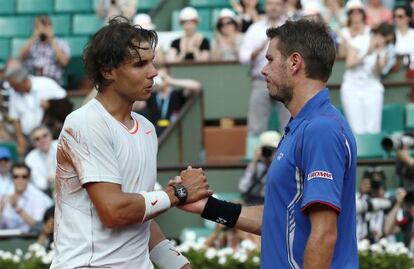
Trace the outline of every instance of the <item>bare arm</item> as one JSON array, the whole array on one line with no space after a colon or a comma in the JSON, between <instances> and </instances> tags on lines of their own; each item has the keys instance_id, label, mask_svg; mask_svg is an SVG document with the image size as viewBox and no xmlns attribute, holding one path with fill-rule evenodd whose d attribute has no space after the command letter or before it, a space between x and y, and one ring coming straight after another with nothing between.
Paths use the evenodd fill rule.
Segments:
<instances>
[{"instance_id":1,"label":"bare arm","mask_svg":"<svg viewBox=\"0 0 414 269\"><path fill-rule=\"evenodd\" d=\"M329 207L321 204L316 204L311 206L308 210L311 227L311 232L307 242L304 258L304 269L329 269L331 264L337 237L337 213Z\"/></svg>"},{"instance_id":2,"label":"bare arm","mask_svg":"<svg viewBox=\"0 0 414 269\"><path fill-rule=\"evenodd\" d=\"M23 156L26 152L27 150L28 144L23 134L21 127L20 120L16 119L17 120L13 120L13 125L14 127L17 144L17 152L18 154Z\"/></svg>"},{"instance_id":3,"label":"bare arm","mask_svg":"<svg viewBox=\"0 0 414 269\"><path fill-rule=\"evenodd\" d=\"M260 206L255 206L243 207L240 215L236 224L236 228L237 228L244 231L258 235L261 235L262 220L263 214L263 210L264 206L262 205L258 205Z\"/></svg>"},{"instance_id":4,"label":"bare arm","mask_svg":"<svg viewBox=\"0 0 414 269\"><path fill-rule=\"evenodd\" d=\"M166 239L159 226L155 221L156 220L152 220L150 226L150 234L149 247L149 251L151 251L154 246L155 246L162 241Z\"/></svg>"},{"instance_id":5,"label":"bare arm","mask_svg":"<svg viewBox=\"0 0 414 269\"><path fill-rule=\"evenodd\" d=\"M136 223L141 223L145 215L146 206L145 205L145 200L143 196L139 194L130 193L126 193L121 190L121 185L112 183L100 182L95 183L86 183L84 186L98 213L99 217L103 224L109 228L115 228L127 226ZM168 187L163 190L167 193L173 206L178 204L178 200L175 196L172 187ZM151 218L155 217L156 215L148 216Z\"/></svg>"},{"instance_id":6,"label":"bare arm","mask_svg":"<svg viewBox=\"0 0 414 269\"><path fill-rule=\"evenodd\" d=\"M404 199L407 193L406 192L403 188L398 188L396 191L396 203L391 210L387 215L384 222L384 233L385 235L389 235L393 234L398 226L396 224L397 214L400 209L402 207Z\"/></svg>"},{"instance_id":7,"label":"bare arm","mask_svg":"<svg viewBox=\"0 0 414 269\"><path fill-rule=\"evenodd\" d=\"M60 48L56 39L53 39L51 45L52 48L54 52L58 63L62 66L66 66L69 62L69 58L67 54Z\"/></svg>"}]
</instances>

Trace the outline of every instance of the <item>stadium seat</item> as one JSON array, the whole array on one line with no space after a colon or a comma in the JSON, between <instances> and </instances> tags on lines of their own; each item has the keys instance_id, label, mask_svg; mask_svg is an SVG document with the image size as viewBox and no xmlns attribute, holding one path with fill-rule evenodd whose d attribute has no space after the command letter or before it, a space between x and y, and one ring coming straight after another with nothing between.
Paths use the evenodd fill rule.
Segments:
<instances>
[{"instance_id":1,"label":"stadium seat","mask_svg":"<svg viewBox=\"0 0 414 269\"><path fill-rule=\"evenodd\" d=\"M381 145L381 141L385 136L385 134L386 133L382 132L378 134L365 134L355 135L356 140L357 144L357 157L360 159L374 159L383 158L387 155L386 153L383 149Z\"/></svg>"},{"instance_id":2,"label":"stadium seat","mask_svg":"<svg viewBox=\"0 0 414 269\"><path fill-rule=\"evenodd\" d=\"M21 48L22 48L25 43L26 43L27 39L28 38L13 38L11 42L11 54L13 58L19 57Z\"/></svg>"},{"instance_id":3,"label":"stadium seat","mask_svg":"<svg viewBox=\"0 0 414 269\"><path fill-rule=\"evenodd\" d=\"M78 57L82 56L83 50L85 46L89 39L88 37L82 36L71 36L69 37L64 37L63 39L67 41L70 47L72 57Z\"/></svg>"},{"instance_id":4,"label":"stadium seat","mask_svg":"<svg viewBox=\"0 0 414 269\"><path fill-rule=\"evenodd\" d=\"M210 9L198 9L200 20L198 27L199 32L200 31L209 31L212 29L211 26L210 13ZM178 31L182 29L180 24L179 17L180 10L174 10L172 16L172 23L171 23L173 32L174 31Z\"/></svg>"},{"instance_id":5,"label":"stadium seat","mask_svg":"<svg viewBox=\"0 0 414 269\"><path fill-rule=\"evenodd\" d=\"M54 15L50 16L53 25L54 33L55 35L60 36L66 36L70 34L71 28L71 19L70 15L63 15L57 14L59 15Z\"/></svg>"},{"instance_id":6,"label":"stadium seat","mask_svg":"<svg viewBox=\"0 0 414 269\"><path fill-rule=\"evenodd\" d=\"M231 7L230 2L231 1L219 0L190 0L189 3L189 5L195 7L195 8L204 7L210 8L223 7Z\"/></svg>"},{"instance_id":7,"label":"stadium seat","mask_svg":"<svg viewBox=\"0 0 414 269\"><path fill-rule=\"evenodd\" d=\"M73 18L72 30L73 34L78 35L76 34L85 35L92 35L104 25L104 21L99 18L94 14L75 14Z\"/></svg>"},{"instance_id":8,"label":"stadium seat","mask_svg":"<svg viewBox=\"0 0 414 269\"><path fill-rule=\"evenodd\" d=\"M154 8L159 4L160 0L139 0L138 5L138 13L143 13L151 11Z\"/></svg>"},{"instance_id":9,"label":"stadium seat","mask_svg":"<svg viewBox=\"0 0 414 269\"><path fill-rule=\"evenodd\" d=\"M67 12L71 13L86 12L94 12L94 11L91 0L55 0L55 4L54 8L55 12Z\"/></svg>"},{"instance_id":10,"label":"stadium seat","mask_svg":"<svg viewBox=\"0 0 414 269\"><path fill-rule=\"evenodd\" d=\"M25 13L36 14L43 13L41 14L49 13L53 12L53 0L40 0L42 1L36 0L17 0L17 13Z\"/></svg>"},{"instance_id":11,"label":"stadium seat","mask_svg":"<svg viewBox=\"0 0 414 269\"><path fill-rule=\"evenodd\" d=\"M31 35L32 33L33 25L32 27L33 18L29 16L10 16L6 17L0 17L0 37L26 37Z\"/></svg>"},{"instance_id":12,"label":"stadium seat","mask_svg":"<svg viewBox=\"0 0 414 269\"><path fill-rule=\"evenodd\" d=\"M16 10L15 0L1 0L0 10L0 14L3 15L14 15Z\"/></svg>"},{"instance_id":13,"label":"stadium seat","mask_svg":"<svg viewBox=\"0 0 414 269\"><path fill-rule=\"evenodd\" d=\"M408 103L410 104L406 104L405 111L405 129L410 130L414 130L414 103Z\"/></svg>"},{"instance_id":14,"label":"stadium seat","mask_svg":"<svg viewBox=\"0 0 414 269\"><path fill-rule=\"evenodd\" d=\"M401 104L385 104L383 108L382 119L382 131L390 133L393 132L398 131L402 131L404 128L404 106Z\"/></svg>"},{"instance_id":15,"label":"stadium seat","mask_svg":"<svg viewBox=\"0 0 414 269\"><path fill-rule=\"evenodd\" d=\"M9 58L10 50L10 44L9 39L5 39L3 38L1 39L0 40L0 60L7 60Z\"/></svg>"}]
</instances>

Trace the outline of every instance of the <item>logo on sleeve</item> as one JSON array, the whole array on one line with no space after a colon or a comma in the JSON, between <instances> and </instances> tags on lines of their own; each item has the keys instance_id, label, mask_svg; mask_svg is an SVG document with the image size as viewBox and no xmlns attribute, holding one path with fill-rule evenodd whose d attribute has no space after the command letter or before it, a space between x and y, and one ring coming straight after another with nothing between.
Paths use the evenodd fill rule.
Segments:
<instances>
[{"instance_id":1,"label":"logo on sleeve","mask_svg":"<svg viewBox=\"0 0 414 269\"><path fill-rule=\"evenodd\" d=\"M310 173L309 173L307 177L307 179L308 181L313 179L316 178L320 178L329 180L333 180L333 178L332 173L325 171L314 171Z\"/></svg>"}]
</instances>

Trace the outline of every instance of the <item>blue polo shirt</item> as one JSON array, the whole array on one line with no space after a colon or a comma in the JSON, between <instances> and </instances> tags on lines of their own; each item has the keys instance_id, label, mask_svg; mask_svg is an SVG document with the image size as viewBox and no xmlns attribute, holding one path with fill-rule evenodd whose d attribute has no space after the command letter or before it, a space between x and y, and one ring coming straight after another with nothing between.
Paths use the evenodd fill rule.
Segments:
<instances>
[{"instance_id":1,"label":"blue polo shirt","mask_svg":"<svg viewBox=\"0 0 414 269\"><path fill-rule=\"evenodd\" d=\"M304 254L306 245L311 229L310 221L306 213L306 208L313 204L318 203L327 205L338 212L337 225L337 238L331 269L358 269L358 258L356 232L356 210L355 206L356 176L356 143L348 124L342 115L330 104L328 89L324 89L308 101L296 117L291 119L286 128L284 137L280 143L268 173L263 216L262 232L261 269L296 269L303 268Z\"/></svg>"}]
</instances>

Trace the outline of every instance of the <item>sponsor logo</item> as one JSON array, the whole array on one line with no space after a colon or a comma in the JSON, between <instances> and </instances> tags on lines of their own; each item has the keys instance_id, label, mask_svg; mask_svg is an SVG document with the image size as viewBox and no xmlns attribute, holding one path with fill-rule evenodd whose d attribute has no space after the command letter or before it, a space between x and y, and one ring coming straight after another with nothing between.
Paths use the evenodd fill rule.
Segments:
<instances>
[{"instance_id":1,"label":"sponsor logo","mask_svg":"<svg viewBox=\"0 0 414 269\"><path fill-rule=\"evenodd\" d=\"M223 224L227 223L227 220L224 219L220 217L219 216L216 220L217 223Z\"/></svg>"},{"instance_id":2,"label":"sponsor logo","mask_svg":"<svg viewBox=\"0 0 414 269\"><path fill-rule=\"evenodd\" d=\"M149 135L150 134L154 131L152 130L147 130L149 131L145 131L145 134Z\"/></svg>"},{"instance_id":3,"label":"sponsor logo","mask_svg":"<svg viewBox=\"0 0 414 269\"><path fill-rule=\"evenodd\" d=\"M151 205L154 206L157 204L158 200L153 201L155 202L151 202Z\"/></svg>"},{"instance_id":4,"label":"sponsor logo","mask_svg":"<svg viewBox=\"0 0 414 269\"><path fill-rule=\"evenodd\" d=\"M309 173L307 177L307 179L308 181L313 179L316 178L321 178L329 180L333 180L333 178L332 173L325 171L314 171L310 173Z\"/></svg>"},{"instance_id":5,"label":"sponsor logo","mask_svg":"<svg viewBox=\"0 0 414 269\"><path fill-rule=\"evenodd\" d=\"M281 160L284 156L284 153L282 152L278 154L277 159L277 160Z\"/></svg>"}]
</instances>

